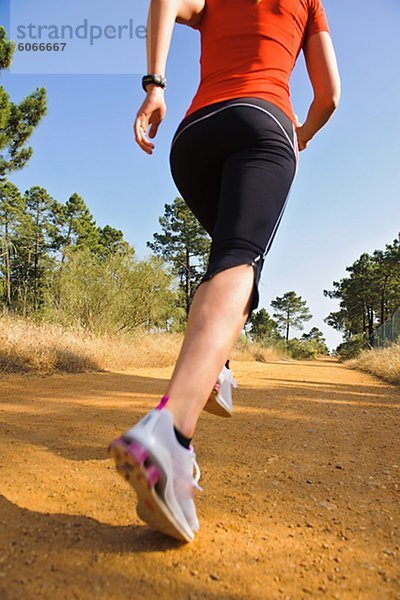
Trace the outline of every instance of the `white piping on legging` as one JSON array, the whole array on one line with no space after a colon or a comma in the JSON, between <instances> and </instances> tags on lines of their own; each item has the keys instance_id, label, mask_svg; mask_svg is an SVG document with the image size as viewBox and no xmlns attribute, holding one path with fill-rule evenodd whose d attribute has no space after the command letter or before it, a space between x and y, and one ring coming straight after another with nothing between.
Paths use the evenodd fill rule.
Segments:
<instances>
[{"instance_id":1,"label":"white piping on legging","mask_svg":"<svg viewBox=\"0 0 400 600\"><path fill-rule=\"evenodd\" d=\"M296 178L297 170L298 165L296 160L296 169L290 186L284 203L281 209L280 215L279 216L275 223L274 229L273 230L266 248L263 254L263 258L265 258L268 252L271 245L271 242L278 226L279 226L281 219L289 198L295 178Z\"/></svg>"},{"instance_id":2,"label":"white piping on legging","mask_svg":"<svg viewBox=\"0 0 400 600\"><path fill-rule=\"evenodd\" d=\"M297 154L294 145L286 131L282 125L276 117L270 112L263 108L250 103L236 103L226 106L222 107L189 123L180 131L173 141L170 150L171 150L174 144L182 133L189 127L194 124L223 110L230 107L235 106L247 106L255 108L260 110L266 113L272 117L276 122L282 130L284 134L288 140L295 155L296 163L297 166Z\"/></svg>"},{"instance_id":3,"label":"white piping on legging","mask_svg":"<svg viewBox=\"0 0 400 600\"><path fill-rule=\"evenodd\" d=\"M271 241L278 226L279 226L281 219L289 198L292 187L298 171L299 157L298 145L296 129L294 124L292 122L293 129L293 133L296 146L296 152L295 150L296 160L296 166L294 175L290 186L283 206L282 207L280 214L276 222L269 241L265 250L263 254L263 258L265 258L268 252L271 245Z\"/></svg>"}]
</instances>

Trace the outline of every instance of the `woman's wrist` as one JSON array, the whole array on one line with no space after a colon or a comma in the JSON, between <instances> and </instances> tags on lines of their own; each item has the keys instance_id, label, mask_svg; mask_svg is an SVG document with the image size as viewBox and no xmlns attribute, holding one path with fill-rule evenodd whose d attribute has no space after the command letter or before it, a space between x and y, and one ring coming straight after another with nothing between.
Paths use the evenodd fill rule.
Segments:
<instances>
[{"instance_id":1,"label":"woman's wrist","mask_svg":"<svg viewBox=\"0 0 400 600\"><path fill-rule=\"evenodd\" d=\"M333 107L332 103L328 100L315 97L311 104L306 118L301 128L301 132L303 139L310 141L329 119L335 109Z\"/></svg>"},{"instance_id":2,"label":"woman's wrist","mask_svg":"<svg viewBox=\"0 0 400 600\"><path fill-rule=\"evenodd\" d=\"M164 88L161 86L154 83L150 83L146 85L146 91L147 95L162 94L164 93Z\"/></svg>"},{"instance_id":3,"label":"woman's wrist","mask_svg":"<svg viewBox=\"0 0 400 600\"><path fill-rule=\"evenodd\" d=\"M297 131L298 135L300 134L303 141L307 143L312 140L316 132L312 130L306 120L298 129Z\"/></svg>"}]
</instances>

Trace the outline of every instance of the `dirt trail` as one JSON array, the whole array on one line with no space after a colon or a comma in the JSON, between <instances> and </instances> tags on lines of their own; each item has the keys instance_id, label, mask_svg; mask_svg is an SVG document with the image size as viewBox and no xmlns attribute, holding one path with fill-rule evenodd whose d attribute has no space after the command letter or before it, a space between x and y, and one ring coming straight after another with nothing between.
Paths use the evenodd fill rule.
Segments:
<instances>
[{"instance_id":1,"label":"dirt trail","mask_svg":"<svg viewBox=\"0 0 400 600\"><path fill-rule=\"evenodd\" d=\"M399 481L400 460L399 425L400 389L348 368L328 357L316 361L248 362L231 362L239 387L235 396L235 418L223 420L204 413L194 439L205 493L196 493L201 529L194 543L185 546L150 529L135 516L135 495L115 471L106 454L107 443L157 403L173 368L141 369L129 372L74 375L3 377L0 382L0 598L4 600L25 599L116 599L237 600L322 598L357 599L400 598Z\"/></svg>"}]
</instances>

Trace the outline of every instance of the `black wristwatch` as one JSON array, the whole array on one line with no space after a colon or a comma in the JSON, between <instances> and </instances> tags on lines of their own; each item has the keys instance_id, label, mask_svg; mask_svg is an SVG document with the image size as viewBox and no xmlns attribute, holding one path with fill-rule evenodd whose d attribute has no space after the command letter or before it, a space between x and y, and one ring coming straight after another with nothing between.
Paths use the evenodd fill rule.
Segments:
<instances>
[{"instance_id":1,"label":"black wristwatch","mask_svg":"<svg viewBox=\"0 0 400 600\"><path fill-rule=\"evenodd\" d=\"M165 89L166 85L166 79L162 75L156 74L147 74L142 77L142 85L143 88L147 93L146 86L147 85L151 83L155 84Z\"/></svg>"}]
</instances>

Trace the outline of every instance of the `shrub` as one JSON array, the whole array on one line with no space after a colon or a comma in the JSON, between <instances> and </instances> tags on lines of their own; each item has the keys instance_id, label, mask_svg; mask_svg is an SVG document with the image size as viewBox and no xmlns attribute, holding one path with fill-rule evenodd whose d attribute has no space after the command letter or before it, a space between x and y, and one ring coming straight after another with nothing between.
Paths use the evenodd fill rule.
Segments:
<instances>
[{"instance_id":1,"label":"shrub","mask_svg":"<svg viewBox=\"0 0 400 600\"><path fill-rule=\"evenodd\" d=\"M289 339L287 349L290 356L295 359L314 359L318 356L319 352L318 344L313 341L314 340L301 341L296 338L294 338L290 340Z\"/></svg>"},{"instance_id":2,"label":"shrub","mask_svg":"<svg viewBox=\"0 0 400 600\"><path fill-rule=\"evenodd\" d=\"M369 344L367 340L363 334L355 334L348 340L340 344L336 349L336 354L341 362L348 359L355 358L360 355L362 351L370 348Z\"/></svg>"}]
</instances>

